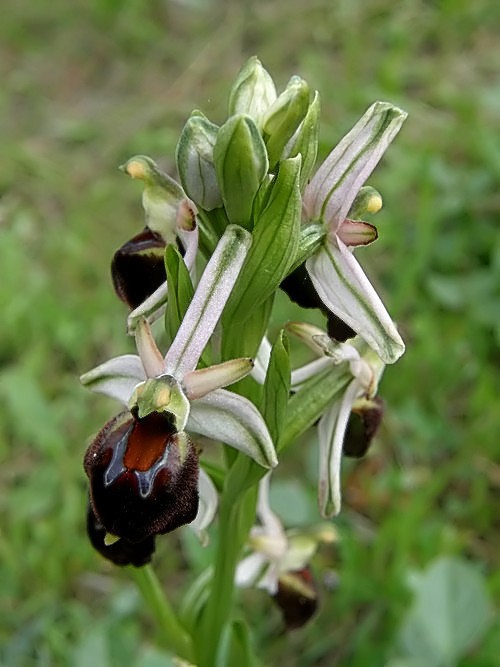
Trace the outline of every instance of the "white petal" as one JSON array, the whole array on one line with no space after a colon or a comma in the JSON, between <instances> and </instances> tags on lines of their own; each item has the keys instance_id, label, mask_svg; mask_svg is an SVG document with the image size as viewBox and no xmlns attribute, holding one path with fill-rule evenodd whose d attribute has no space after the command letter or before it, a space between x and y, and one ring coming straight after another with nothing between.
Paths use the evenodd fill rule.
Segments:
<instances>
[{"instance_id":1,"label":"white petal","mask_svg":"<svg viewBox=\"0 0 500 667\"><path fill-rule=\"evenodd\" d=\"M235 584L240 587L249 587L255 584L262 574L267 562L264 556L259 553L252 553L241 561L236 568L235 579Z\"/></svg>"},{"instance_id":2,"label":"white petal","mask_svg":"<svg viewBox=\"0 0 500 667\"><path fill-rule=\"evenodd\" d=\"M319 250L317 254L307 260L306 267L316 290L324 305L359 334L377 353L385 363L393 363L403 354L405 347L400 335L376 292L353 255L339 239L336 243L329 242Z\"/></svg>"},{"instance_id":3,"label":"white petal","mask_svg":"<svg viewBox=\"0 0 500 667\"><path fill-rule=\"evenodd\" d=\"M185 374L182 383L187 397L191 400L200 398L217 389L230 385L249 374L253 366L253 362L251 358L235 359L205 368L189 372Z\"/></svg>"},{"instance_id":4,"label":"white petal","mask_svg":"<svg viewBox=\"0 0 500 667\"><path fill-rule=\"evenodd\" d=\"M109 360L81 376L80 380L83 385L98 393L102 393L110 397L114 398L127 405L130 398L137 384L145 380L146 376L142 362L139 356L135 355L124 355Z\"/></svg>"},{"instance_id":5,"label":"white petal","mask_svg":"<svg viewBox=\"0 0 500 667\"><path fill-rule=\"evenodd\" d=\"M257 507L257 515L265 531L266 535L280 541L284 545L282 551L286 550L286 538L282 523L276 514L272 510L270 506L269 496L269 492L271 473L267 473L261 480L259 484L259 489Z\"/></svg>"},{"instance_id":6,"label":"white petal","mask_svg":"<svg viewBox=\"0 0 500 667\"><path fill-rule=\"evenodd\" d=\"M218 496L217 491L209 475L200 467L198 484L199 494L199 507L197 515L194 520L188 525L197 535L202 545L205 546L208 544L208 536L206 530L213 520L217 511L218 503Z\"/></svg>"},{"instance_id":7,"label":"white petal","mask_svg":"<svg viewBox=\"0 0 500 667\"><path fill-rule=\"evenodd\" d=\"M326 518L339 513L341 505L341 485L340 472L343 442L348 421L354 402L360 391L358 380L353 380L348 386L341 400L334 403L321 419L318 426L319 450L319 491L318 496L321 515Z\"/></svg>"},{"instance_id":8,"label":"white petal","mask_svg":"<svg viewBox=\"0 0 500 667\"><path fill-rule=\"evenodd\" d=\"M196 278L196 260L198 249L198 241L199 237L198 226L197 224L194 229L190 231L181 229L178 230L178 237L180 238L185 251L183 259L189 271L192 280L195 282Z\"/></svg>"},{"instance_id":9,"label":"white petal","mask_svg":"<svg viewBox=\"0 0 500 667\"><path fill-rule=\"evenodd\" d=\"M156 289L151 295L129 314L127 321L127 330L130 335L134 334L140 320L145 318L151 323L163 315L165 311L165 306L167 302L168 290L167 282L166 281Z\"/></svg>"},{"instance_id":10,"label":"white petal","mask_svg":"<svg viewBox=\"0 0 500 667\"><path fill-rule=\"evenodd\" d=\"M226 229L206 267L176 336L165 358L166 372L180 378L188 371L194 370L205 347L212 334L237 279L251 244L252 238L250 234L236 225L229 225Z\"/></svg>"},{"instance_id":11,"label":"white petal","mask_svg":"<svg viewBox=\"0 0 500 667\"><path fill-rule=\"evenodd\" d=\"M163 357L156 344L149 324L145 319L141 319L138 323L135 333L136 345L140 357L147 377L156 377L165 373Z\"/></svg>"},{"instance_id":12,"label":"white petal","mask_svg":"<svg viewBox=\"0 0 500 667\"><path fill-rule=\"evenodd\" d=\"M280 568L282 572L287 572L299 570L305 567L311 560L318 548L318 541L309 535L301 534L296 534L288 538L288 549L284 558L280 564Z\"/></svg>"},{"instance_id":13,"label":"white petal","mask_svg":"<svg viewBox=\"0 0 500 667\"><path fill-rule=\"evenodd\" d=\"M254 367L250 375L257 382L262 385L264 384L269 364L272 346L268 338L264 336L259 347L254 363Z\"/></svg>"},{"instance_id":14,"label":"white petal","mask_svg":"<svg viewBox=\"0 0 500 667\"><path fill-rule=\"evenodd\" d=\"M226 390L220 389L192 402L186 429L225 443L243 452L265 467L273 467L277 465L277 458L272 440L262 416L254 405L248 399Z\"/></svg>"},{"instance_id":15,"label":"white petal","mask_svg":"<svg viewBox=\"0 0 500 667\"><path fill-rule=\"evenodd\" d=\"M400 129L407 116L405 112L388 103L376 102L366 112L358 122L333 150L320 167L306 189L305 196L308 211L312 211L312 217L329 223L333 231L343 222L360 188L372 172L387 148Z\"/></svg>"},{"instance_id":16,"label":"white petal","mask_svg":"<svg viewBox=\"0 0 500 667\"><path fill-rule=\"evenodd\" d=\"M286 331L292 334L304 343L314 352L318 355L323 355L324 351L323 347L317 344L318 339L324 338L326 334L324 330L312 324L304 322L296 322L292 321L287 323L285 326Z\"/></svg>"},{"instance_id":17,"label":"white petal","mask_svg":"<svg viewBox=\"0 0 500 667\"><path fill-rule=\"evenodd\" d=\"M296 391L303 383L326 368L326 367L335 365L335 363L330 357L322 357L292 371L291 376L291 388Z\"/></svg>"}]
</instances>

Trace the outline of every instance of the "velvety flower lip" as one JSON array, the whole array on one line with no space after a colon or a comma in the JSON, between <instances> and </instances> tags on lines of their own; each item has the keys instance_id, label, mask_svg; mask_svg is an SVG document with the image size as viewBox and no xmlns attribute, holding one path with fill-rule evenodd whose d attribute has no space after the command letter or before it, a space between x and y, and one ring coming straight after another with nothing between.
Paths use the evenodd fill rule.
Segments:
<instances>
[{"instance_id":1,"label":"velvety flower lip","mask_svg":"<svg viewBox=\"0 0 500 667\"><path fill-rule=\"evenodd\" d=\"M306 261L306 267L315 289L323 304L364 339L386 363L394 363L404 353L404 343L379 297L352 253L351 247L368 244L376 238L376 229L367 223L347 219L347 215L360 189L401 127L407 114L388 103L376 102L332 151L306 187L303 198L303 220L309 222L320 221L328 228L324 243L316 253Z\"/></svg>"},{"instance_id":2,"label":"velvety flower lip","mask_svg":"<svg viewBox=\"0 0 500 667\"><path fill-rule=\"evenodd\" d=\"M292 530L286 531L277 515L271 509L269 499L269 489L271 473L267 473L260 482L257 509L257 516L259 520L259 525L253 527L250 534L249 543L252 553L244 558L237 567L235 579L237 585L243 587L254 586L266 590L272 595L276 595L279 590L280 581L284 575L301 570L307 565L315 553L320 542L334 542L337 538L337 534L332 525L323 525L302 531Z\"/></svg>"}]
</instances>

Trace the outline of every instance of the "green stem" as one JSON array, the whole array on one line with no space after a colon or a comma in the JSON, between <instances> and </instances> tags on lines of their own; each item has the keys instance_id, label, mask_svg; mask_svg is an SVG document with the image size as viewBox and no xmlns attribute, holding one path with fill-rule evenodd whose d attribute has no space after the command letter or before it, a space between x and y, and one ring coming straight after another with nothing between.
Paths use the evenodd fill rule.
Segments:
<instances>
[{"instance_id":1,"label":"green stem","mask_svg":"<svg viewBox=\"0 0 500 667\"><path fill-rule=\"evenodd\" d=\"M205 608L201 626L200 640L197 642L199 667L214 667L217 663L217 657L226 626L231 618L233 605L235 572L241 552L249 531L254 522L257 490L253 468L260 468L244 455L239 455L227 478L219 510L219 532L214 573L211 585L210 595Z\"/></svg>"},{"instance_id":2,"label":"green stem","mask_svg":"<svg viewBox=\"0 0 500 667\"><path fill-rule=\"evenodd\" d=\"M179 621L168 601L152 567L147 565L140 568L131 568L131 572L147 606L156 619L160 630L160 642L163 647L176 655L189 661L193 661L193 648L191 638Z\"/></svg>"}]
</instances>

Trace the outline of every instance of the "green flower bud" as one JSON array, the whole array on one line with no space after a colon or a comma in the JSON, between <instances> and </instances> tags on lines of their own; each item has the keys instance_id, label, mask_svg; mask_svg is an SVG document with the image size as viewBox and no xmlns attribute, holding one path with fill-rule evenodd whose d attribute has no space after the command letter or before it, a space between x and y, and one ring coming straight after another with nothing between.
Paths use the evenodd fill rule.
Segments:
<instances>
[{"instance_id":1,"label":"green flower bud","mask_svg":"<svg viewBox=\"0 0 500 667\"><path fill-rule=\"evenodd\" d=\"M276 100L267 111L263 120L262 127L268 153L270 166L274 167L281 157L286 145L292 137L307 114L309 103L309 87L306 81L297 76L292 76L285 90Z\"/></svg>"},{"instance_id":2,"label":"green flower bud","mask_svg":"<svg viewBox=\"0 0 500 667\"><path fill-rule=\"evenodd\" d=\"M353 220L361 220L367 213L374 214L378 212L381 209L383 204L381 195L376 189L370 186L364 186L359 191L355 198L353 203L348 213L347 218Z\"/></svg>"},{"instance_id":3,"label":"green flower bud","mask_svg":"<svg viewBox=\"0 0 500 667\"><path fill-rule=\"evenodd\" d=\"M218 126L212 123L200 112L194 111L186 123L181 134L176 151L176 161L181 183L188 197L201 207L208 211L222 206L222 199L217 180L213 156L213 152L218 130Z\"/></svg>"},{"instance_id":4,"label":"green flower bud","mask_svg":"<svg viewBox=\"0 0 500 667\"><path fill-rule=\"evenodd\" d=\"M252 117L258 127L260 128L264 116L268 108L273 104L277 97L275 85L270 75L263 67L257 57L252 56L239 74L231 90L229 101L229 116L242 113L247 114Z\"/></svg>"},{"instance_id":5,"label":"green flower bud","mask_svg":"<svg viewBox=\"0 0 500 667\"><path fill-rule=\"evenodd\" d=\"M284 150L282 159L296 156L300 153L302 157L302 162L300 180L301 191L308 182L315 164L318 149L320 111L320 101L319 94L316 90L313 100L309 106L306 116L293 136L286 146Z\"/></svg>"},{"instance_id":6,"label":"green flower bud","mask_svg":"<svg viewBox=\"0 0 500 667\"><path fill-rule=\"evenodd\" d=\"M219 130L214 149L214 159L218 181L229 222L239 224L249 230L252 211L253 200L268 170L268 161L266 149L264 142L255 123L249 115L239 114L229 118Z\"/></svg>"}]
</instances>

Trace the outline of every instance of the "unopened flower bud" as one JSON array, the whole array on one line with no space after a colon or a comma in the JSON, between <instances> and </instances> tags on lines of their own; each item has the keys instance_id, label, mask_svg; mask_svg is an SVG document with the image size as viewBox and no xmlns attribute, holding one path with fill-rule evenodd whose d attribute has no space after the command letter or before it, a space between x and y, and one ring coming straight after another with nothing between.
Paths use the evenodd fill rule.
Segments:
<instances>
[{"instance_id":1,"label":"unopened flower bud","mask_svg":"<svg viewBox=\"0 0 500 667\"><path fill-rule=\"evenodd\" d=\"M264 68L256 56L250 58L248 62L240 72L231 90L229 101L229 116L242 113L251 116L260 129L262 120L268 108L273 104L277 97L275 85L270 75Z\"/></svg>"},{"instance_id":2,"label":"unopened flower bud","mask_svg":"<svg viewBox=\"0 0 500 667\"><path fill-rule=\"evenodd\" d=\"M186 200L186 195L180 185L168 175L159 169L158 165L149 157L138 155L130 159L119 168L134 179L142 180L145 185L142 198L146 224L152 231L160 235L167 244L175 242L178 227L188 228L184 219L187 213ZM193 220L196 212L191 205L190 216ZM179 206L183 206L180 213Z\"/></svg>"},{"instance_id":3,"label":"unopened flower bud","mask_svg":"<svg viewBox=\"0 0 500 667\"><path fill-rule=\"evenodd\" d=\"M263 120L262 127L268 153L270 167L273 168L280 159L286 145L294 134L305 117L309 106L309 86L304 80L297 76L292 76L285 90L276 100L267 111Z\"/></svg>"},{"instance_id":4,"label":"unopened flower bud","mask_svg":"<svg viewBox=\"0 0 500 667\"><path fill-rule=\"evenodd\" d=\"M222 206L222 199L216 176L213 154L218 130L218 126L212 123L199 111L195 111L191 115L184 127L177 145L176 154L177 167L182 185L188 197L199 206L208 211Z\"/></svg>"},{"instance_id":5,"label":"unopened flower bud","mask_svg":"<svg viewBox=\"0 0 500 667\"><path fill-rule=\"evenodd\" d=\"M317 587L309 567L285 573L279 576L278 589L274 597L276 604L280 607L287 630L291 630L299 628L306 624L316 612L318 605L318 594Z\"/></svg>"},{"instance_id":6,"label":"unopened flower bud","mask_svg":"<svg viewBox=\"0 0 500 667\"><path fill-rule=\"evenodd\" d=\"M93 513L106 532L130 542L142 542L152 535L166 533L194 520L198 509L198 457L194 446L185 433L176 431L168 414L153 413L141 420L133 416L128 411L120 414L108 422L98 434L86 452L84 460L85 471L90 481L90 495Z\"/></svg>"},{"instance_id":7,"label":"unopened flower bud","mask_svg":"<svg viewBox=\"0 0 500 667\"><path fill-rule=\"evenodd\" d=\"M218 181L227 215L230 221L248 229L251 217L253 201L259 187L267 172L268 162L266 147L257 127L251 117L240 113L229 118L219 130L214 150L214 159Z\"/></svg>"},{"instance_id":8,"label":"unopened flower bud","mask_svg":"<svg viewBox=\"0 0 500 667\"><path fill-rule=\"evenodd\" d=\"M136 308L166 280L166 274L164 262L165 242L161 236L147 228L146 228L123 245L115 252L111 266L112 281L117 295L123 301L132 309Z\"/></svg>"},{"instance_id":9,"label":"unopened flower bud","mask_svg":"<svg viewBox=\"0 0 500 667\"><path fill-rule=\"evenodd\" d=\"M90 502L87 511L87 531L89 539L92 545L103 557L120 566L131 565L136 567L140 567L150 562L155 549L155 537L151 535L141 542L131 542L123 538L116 539L110 542L106 530L94 513Z\"/></svg>"},{"instance_id":10,"label":"unopened flower bud","mask_svg":"<svg viewBox=\"0 0 500 667\"><path fill-rule=\"evenodd\" d=\"M317 155L319 135L320 105L319 93L316 90L313 100L309 106L305 117L299 127L286 146L283 152L283 158L294 157L300 153L302 157L300 181L301 191L309 180L315 164Z\"/></svg>"},{"instance_id":11,"label":"unopened flower bud","mask_svg":"<svg viewBox=\"0 0 500 667\"><path fill-rule=\"evenodd\" d=\"M357 400L353 406L347 427L343 445L343 455L354 458L360 458L365 455L379 427L383 417L384 409L384 401L379 397L375 397L370 399L362 398Z\"/></svg>"},{"instance_id":12,"label":"unopened flower bud","mask_svg":"<svg viewBox=\"0 0 500 667\"><path fill-rule=\"evenodd\" d=\"M380 193L374 188L370 186L364 186L359 191L355 198L347 215L347 218L353 220L360 220L367 214L375 214L382 208L383 202Z\"/></svg>"}]
</instances>

